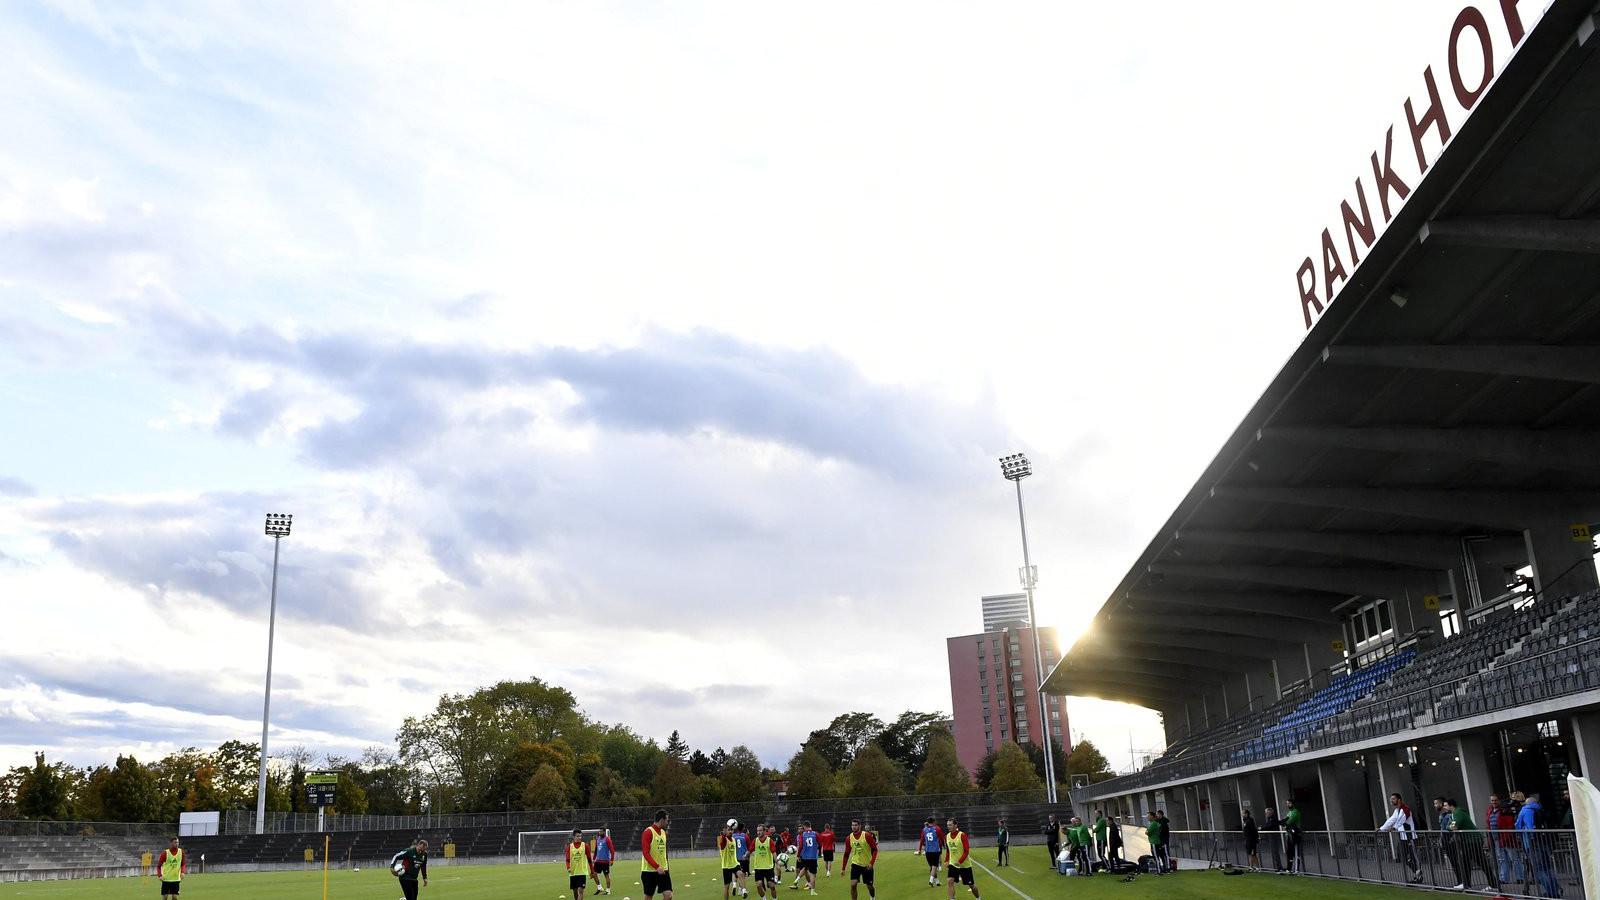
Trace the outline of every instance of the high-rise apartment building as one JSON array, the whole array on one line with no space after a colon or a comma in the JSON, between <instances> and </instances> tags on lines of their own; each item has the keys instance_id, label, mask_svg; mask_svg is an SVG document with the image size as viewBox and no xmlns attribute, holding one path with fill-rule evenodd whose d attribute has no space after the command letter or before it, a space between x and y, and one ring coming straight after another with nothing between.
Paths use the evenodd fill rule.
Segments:
<instances>
[{"instance_id":1,"label":"high-rise apartment building","mask_svg":"<svg viewBox=\"0 0 1600 900\"><path fill-rule=\"evenodd\" d=\"M983 631L994 632L1008 625L1028 626L1032 624L1029 618L1026 593L1010 593L1006 594L982 596L981 600L983 619Z\"/></svg>"},{"instance_id":2,"label":"high-rise apartment building","mask_svg":"<svg viewBox=\"0 0 1600 900\"><path fill-rule=\"evenodd\" d=\"M953 717L952 729L960 762L974 774L984 757L1005 742L1043 744L1041 729L1049 725L1051 741L1061 744L1063 753L1070 752L1070 734L1063 697L1049 696L1047 713L1041 707L1031 628L1015 623L991 631L947 638ZM1040 641L1044 656L1044 672L1051 672L1059 658L1054 627L1040 628Z\"/></svg>"}]
</instances>

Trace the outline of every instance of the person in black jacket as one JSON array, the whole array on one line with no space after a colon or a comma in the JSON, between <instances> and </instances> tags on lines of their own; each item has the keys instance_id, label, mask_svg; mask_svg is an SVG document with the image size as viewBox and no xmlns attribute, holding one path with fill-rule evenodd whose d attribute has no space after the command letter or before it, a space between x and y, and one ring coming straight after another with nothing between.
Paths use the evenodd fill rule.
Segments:
<instances>
[{"instance_id":1,"label":"person in black jacket","mask_svg":"<svg viewBox=\"0 0 1600 900\"><path fill-rule=\"evenodd\" d=\"M1273 868L1277 871L1283 871L1281 851L1281 823L1273 807L1265 807L1263 821L1260 827L1260 831L1271 832L1265 837L1273 859Z\"/></svg>"},{"instance_id":2,"label":"person in black jacket","mask_svg":"<svg viewBox=\"0 0 1600 900\"><path fill-rule=\"evenodd\" d=\"M1241 827L1244 843L1244 849L1248 866L1253 869L1260 869L1258 850L1259 838L1258 827L1249 809L1247 808L1243 811Z\"/></svg>"},{"instance_id":3,"label":"person in black jacket","mask_svg":"<svg viewBox=\"0 0 1600 900\"><path fill-rule=\"evenodd\" d=\"M1049 854L1049 862L1051 869L1055 867L1057 857L1060 851L1061 833L1061 828L1056 815L1053 813L1049 815L1047 824L1042 828Z\"/></svg>"},{"instance_id":4,"label":"person in black jacket","mask_svg":"<svg viewBox=\"0 0 1600 900\"><path fill-rule=\"evenodd\" d=\"M1113 862L1121 862L1125 861L1123 848L1122 827L1118 817L1114 815L1109 820L1106 860L1107 871L1113 871Z\"/></svg>"}]
</instances>

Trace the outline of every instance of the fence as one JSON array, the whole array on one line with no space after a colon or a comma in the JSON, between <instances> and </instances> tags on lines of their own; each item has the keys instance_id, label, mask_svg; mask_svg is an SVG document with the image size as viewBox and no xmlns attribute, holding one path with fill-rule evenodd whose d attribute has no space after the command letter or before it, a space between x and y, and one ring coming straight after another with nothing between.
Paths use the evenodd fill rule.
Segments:
<instances>
[{"instance_id":1,"label":"fence","mask_svg":"<svg viewBox=\"0 0 1600 900\"><path fill-rule=\"evenodd\" d=\"M1433 724L1515 708L1536 702L1600 688L1600 637L1592 637L1538 654L1505 660L1491 670L1444 682L1433 683L1409 692L1358 704L1317 723L1318 729L1304 741L1304 749L1325 749L1363 740L1390 736L1426 724ZM1298 744L1274 750L1253 737L1208 750L1188 753L1167 763L1154 764L1138 772L1094 784L1091 789L1096 799L1191 777L1207 777L1229 769L1293 756L1304 751Z\"/></svg>"},{"instance_id":2,"label":"fence","mask_svg":"<svg viewBox=\"0 0 1600 900\"><path fill-rule=\"evenodd\" d=\"M1243 835L1237 832L1173 831L1170 838L1170 855L1220 865L1294 871L1304 875L1374 883L1453 889L1458 883L1468 890L1498 889L1505 896L1539 898L1584 896L1574 831L1542 830L1530 831L1449 833L1419 832L1414 841L1402 841L1395 833L1303 831L1295 839L1282 832L1261 832L1254 860L1248 852Z\"/></svg>"},{"instance_id":3,"label":"fence","mask_svg":"<svg viewBox=\"0 0 1600 900\"><path fill-rule=\"evenodd\" d=\"M853 816L870 815L875 812L932 809L942 810L1045 803L1043 789L1030 791L888 796L860 798L679 805L664 807L674 818L737 818L748 821L780 817L808 817L816 821L847 821ZM458 828L509 827L531 830L649 821L657 806L490 812L461 814L392 816L384 815L325 815L322 831L434 830ZM266 833L317 832L317 813L267 813ZM225 810L221 830L225 834L247 834L255 832L255 813L251 810Z\"/></svg>"}]
</instances>

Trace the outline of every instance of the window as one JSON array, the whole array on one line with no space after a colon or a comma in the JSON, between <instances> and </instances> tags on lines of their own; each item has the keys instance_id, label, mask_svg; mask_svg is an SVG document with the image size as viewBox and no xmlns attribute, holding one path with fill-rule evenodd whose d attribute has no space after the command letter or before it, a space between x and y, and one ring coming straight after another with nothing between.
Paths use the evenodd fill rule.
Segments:
<instances>
[{"instance_id":1,"label":"window","mask_svg":"<svg viewBox=\"0 0 1600 900\"><path fill-rule=\"evenodd\" d=\"M1018 740L1025 742L1029 740L1029 736L1026 731L1022 731L1018 733Z\"/></svg>"},{"instance_id":2,"label":"window","mask_svg":"<svg viewBox=\"0 0 1600 900\"><path fill-rule=\"evenodd\" d=\"M1052 721L1060 721L1060 715L1059 711L1054 710L1050 713Z\"/></svg>"},{"instance_id":3,"label":"window","mask_svg":"<svg viewBox=\"0 0 1600 900\"><path fill-rule=\"evenodd\" d=\"M1060 738L1062 734L1061 728L1058 724L1052 727L1052 731L1055 737Z\"/></svg>"},{"instance_id":4,"label":"window","mask_svg":"<svg viewBox=\"0 0 1600 900\"><path fill-rule=\"evenodd\" d=\"M1008 739L1008 733L1006 729L1001 729L1001 739Z\"/></svg>"},{"instance_id":5,"label":"window","mask_svg":"<svg viewBox=\"0 0 1600 900\"><path fill-rule=\"evenodd\" d=\"M1013 673L1010 679L1014 682L1022 682L1022 675L1019 671L1019 673Z\"/></svg>"},{"instance_id":6,"label":"window","mask_svg":"<svg viewBox=\"0 0 1600 900\"><path fill-rule=\"evenodd\" d=\"M1010 667L1017 668L1021 666L1021 659L1013 658L1010 662Z\"/></svg>"},{"instance_id":7,"label":"window","mask_svg":"<svg viewBox=\"0 0 1600 900\"><path fill-rule=\"evenodd\" d=\"M983 717L983 722L985 725L989 725L991 720L991 716L986 713Z\"/></svg>"},{"instance_id":8,"label":"window","mask_svg":"<svg viewBox=\"0 0 1600 900\"><path fill-rule=\"evenodd\" d=\"M1440 620L1440 632L1442 637L1447 639L1461 633L1461 628L1459 616L1455 610L1441 610L1439 614Z\"/></svg>"},{"instance_id":9,"label":"window","mask_svg":"<svg viewBox=\"0 0 1600 900\"><path fill-rule=\"evenodd\" d=\"M1004 711L999 714L999 721L1003 724L1007 722L1007 715Z\"/></svg>"},{"instance_id":10,"label":"window","mask_svg":"<svg viewBox=\"0 0 1600 900\"><path fill-rule=\"evenodd\" d=\"M1013 691L1013 695L1016 697L1020 697L1024 696L1024 691L1020 688L1015 688Z\"/></svg>"},{"instance_id":11,"label":"window","mask_svg":"<svg viewBox=\"0 0 1600 900\"><path fill-rule=\"evenodd\" d=\"M980 678L980 682L987 682L988 678L988 674L985 670L980 670L979 674Z\"/></svg>"}]
</instances>

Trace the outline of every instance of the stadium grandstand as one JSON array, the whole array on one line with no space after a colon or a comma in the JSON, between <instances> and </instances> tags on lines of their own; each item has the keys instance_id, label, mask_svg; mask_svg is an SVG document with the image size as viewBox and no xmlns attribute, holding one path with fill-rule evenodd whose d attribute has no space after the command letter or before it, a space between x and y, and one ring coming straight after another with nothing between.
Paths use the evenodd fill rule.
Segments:
<instances>
[{"instance_id":1,"label":"stadium grandstand","mask_svg":"<svg viewBox=\"0 0 1600 900\"><path fill-rule=\"evenodd\" d=\"M1566 774L1600 775L1600 603L1591 533L1600 516L1600 63L1594 3L1556 0L1463 121L1339 293L1307 335L1046 681L1045 692L1126 701L1161 713L1168 748L1139 771L1072 791L1076 811L1104 808L1135 819L1163 807L1195 856L1228 857L1246 808L1258 819L1295 801L1307 830L1329 833L1305 845L1325 874L1387 871L1382 880L1405 880L1392 845L1372 840L1398 791L1425 833L1438 828L1430 800L1455 797L1482 825L1490 796L1538 792L1545 799L1542 825L1560 826ZM1395 156L1409 158L1423 119L1394 129ZM1446 888L1457 881L1449 871L1428 877Z\"/></svg>"}]
</instances>

